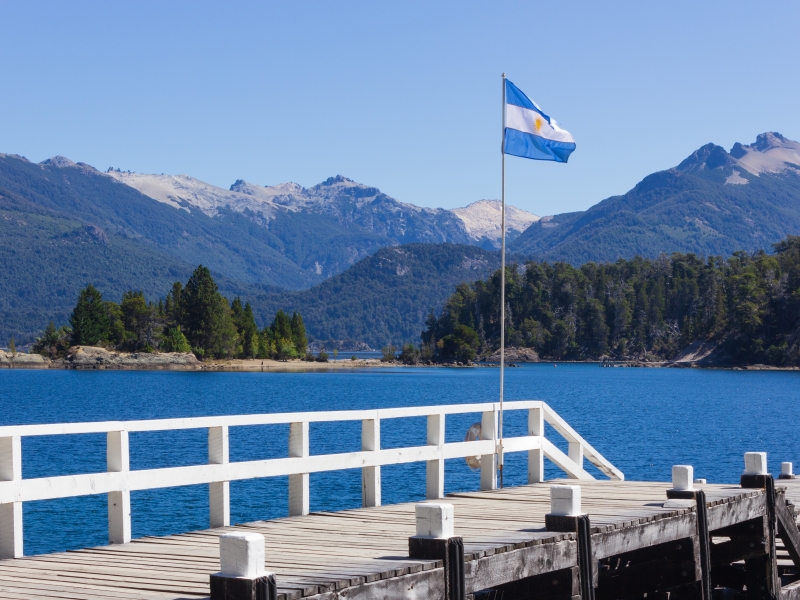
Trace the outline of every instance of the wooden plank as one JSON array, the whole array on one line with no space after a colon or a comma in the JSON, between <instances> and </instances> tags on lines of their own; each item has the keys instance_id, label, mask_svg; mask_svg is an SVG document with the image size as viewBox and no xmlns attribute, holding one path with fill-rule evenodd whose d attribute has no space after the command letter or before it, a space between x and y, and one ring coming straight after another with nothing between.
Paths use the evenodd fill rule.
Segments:
<instances>
[{"instance_id":1,"label":"wooden plank","mask_svg":"<svg viewBox=\"0 0 800 600\"><path fill-rule=\"evenodd\" d=\"M467 562L465 568L466 589L468 594L474 592L531 576L577 566L578 560L578 548L576 540L565 540L560 542L533 546Z\"/></svg>"},{"instance_id":2,"label":"wooden plank","mask_svg":"<svg viewBox=\"0 0 800 600\"><path fill-rule=\"evenodd\" d=\"M445 579L444 568L402 577L394 578L343 589L335 592L329 592L309 597L309 600L371 600L400 598L410 600L445 600Z\"/></svg>"},{"instance_id":3,"label":"wooden plank","mask_svg":"<svg viewBox=\"0 0 800 600\"><path fill-rule=\"evenodd\" d=\"M682 515L663 519L627 528L623 530L596 534L592 535L592 545L595 558L599 559L640 549L646 547L684 538L690 538L696 534L696 516L693 512Z\"/></svg>"}]
</instances>

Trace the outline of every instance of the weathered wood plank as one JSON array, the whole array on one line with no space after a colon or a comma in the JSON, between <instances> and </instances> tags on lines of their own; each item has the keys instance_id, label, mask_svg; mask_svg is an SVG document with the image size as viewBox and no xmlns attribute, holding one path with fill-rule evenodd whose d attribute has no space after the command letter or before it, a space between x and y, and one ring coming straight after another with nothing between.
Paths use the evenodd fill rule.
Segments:
<instances>
[{"instance_id":1,"label":"weathered wood plank","mask_svg":"<svg viewBox=\"0 0 800 600\"><path fill-rule=\"evenodd\" d=\"M474 592L531 576L573 567L578 565L578 546L575 540L566 540L561 542L533 546L467 562L465 566L466 589L468 594Z\"/></svg>"}]
</instances>

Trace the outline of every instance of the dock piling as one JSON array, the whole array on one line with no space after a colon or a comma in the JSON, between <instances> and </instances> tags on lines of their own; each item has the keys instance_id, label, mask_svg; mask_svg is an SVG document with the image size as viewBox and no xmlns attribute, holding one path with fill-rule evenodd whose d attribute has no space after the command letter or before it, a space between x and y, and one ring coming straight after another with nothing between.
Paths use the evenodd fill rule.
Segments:
<instances>
[{"instance_id":1,"label":"dock piling","mask_svg":"<svg viewBox=\"0 0 800 600\"><path fill-rule=\"evenodd\" d=\"M219 542L221 571L210 576L211 600L277 600L277 588L274 574L265 572L265 541L263 535L255 533L237 533L220 535Z\"/></svg>"},{"instance_id":2,"label":"dock piling","mask_svg":"<svg viewBox=\"0 0 800 600\"><path fill-rule=\"evenodd\" d=\"M466 600L466 583L464 561L464 548L462 538L454 535L454 508L452 504L438 503L424 503L415 505L416 535L409 537L409 557L413 559L425 559L442 560L444 568L445 600Z\"/></svg>"},{"instance_id":3,"label":"dock piling","mask_svg":"<svg viewBox=\"0 0 800 600\"><path fill-rule=\"evenodd\" d=\"M581 506L581 487L578 485L550 485L551 512L545 515L545 522L547 531L570 532L578 532L578 516L582 515Z\"/></svg>"},{"instance_id":4,"label":"dock piling","mask_svg":"<svg viewBox=\"0 0 800 600\"><path fill-rule=\"evenodd\" d=\"M781 471L779 479L793 479L796 477L793 473L793 462L781 462Z\"/></svg>"},{"instance_id":5,"label":"dock piling","mask_svg":"<svg viewBox=\"0 0 800 600\"><path fill-rule=\"evenodd\" d=\"M773 478L768 472L767 452L748 452L744 454L745 470L741 477L741 488L765 489L767 508L764 518L766 522L766 538L768 553L756 557L745 559L745 571L747 594L748 600L775 600L780 595L781 583L777 568L777 550L776 546L778 501Z\"/></svg>"},{"instance_id":6,"label":"dock piling","mask_svg":"<svg viewBox=\"0 0 800 600\"><path fill-rule=\"evenodd\" d=\"M693 467L690 465L674 465L672 468L672 484L674 490L693 490L694 477L693 476Z\"/></svg>"},{"instance_id":7,"label":"dock piling","mask_svg":"<svg viewBox=\"0 0 800 600\"><path fill-rule=\"evenodd\" d=\"M745 464L745 468L744 475L764 475L768 474L767 461L767 452L746 452L744 456Z\"/></svg>"},{"instance_id":8,"label":"dock piling","mask_svg":"<svg viewBox=\"0 0 800 600\"><path fill-rule=\"evenodd\" d=\"M672 488L667 490L667 498L671 500L694 500L696 496L696 491L694 487L693 466L689 465L674 465L672 468Z\"/></svg>"}]
</instances>

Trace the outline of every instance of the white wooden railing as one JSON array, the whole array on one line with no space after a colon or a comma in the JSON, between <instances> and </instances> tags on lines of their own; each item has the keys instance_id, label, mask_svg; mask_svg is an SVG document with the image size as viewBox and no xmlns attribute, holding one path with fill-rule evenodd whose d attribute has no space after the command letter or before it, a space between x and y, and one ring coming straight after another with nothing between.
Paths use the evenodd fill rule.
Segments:
<instances>
[{"instance_id":1,"label":"white wooden railing","mask_svg":"<svg viewBox=\"0 0 800 600\"><path fill-rule=\"evenodd\" d=\"M22 502L108 493L108 528L110 543L127 543L131 540L130 491L200 484L209 484L210 527L228 526L230 522L229 481L289 475L289 515L304 515L309 513L309 473L355 468L362 468L362 503L365 507L381 505L380 466L426 461L426 498L436 499L444 496L444 459L481 455L480 489L494 489L496 485L498 403L473 404L324 412L287 413L150 420L6 426L0 427L0 559L22 556ZM623 474L604 458L543 401L505 402L504 411L528 410L528 435L503 439L503 452L528 451L528 481L533 484L544 480L544 458L548 459L573 479L594 479L583 467L584 457L611 479L623 480ZM23 479L21 471L21 437L28 436L107 433L107 472ZM129 457L129 434L134 432L197 429L208 429L208 464L131 471ZM229 427L289 424L288 457L240 462L229 462ZM309 454L309 423L314 422L360 421L362 451L319 455ZM386 449L380 448L380 424L382 420L427 416L427 445ZM481 413L482 439L477 441L445 443L445 418L447 414ZM568 442L568 455L544 437L546 421Z\"/></svg>"}]
</instances>

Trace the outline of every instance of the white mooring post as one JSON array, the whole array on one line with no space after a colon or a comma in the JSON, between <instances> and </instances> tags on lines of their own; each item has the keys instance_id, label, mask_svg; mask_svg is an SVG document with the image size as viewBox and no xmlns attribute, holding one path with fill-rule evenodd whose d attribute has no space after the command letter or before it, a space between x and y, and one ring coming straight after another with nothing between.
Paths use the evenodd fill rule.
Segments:
<instances>
[{"instance_id":1,"label":"white mooring post","mask_svg":"<svg viewBox=\"0 0 800 600\"><path fill-rule=\"evenodd\" d=\"M497 489L497 453L487 455L481 455L480 490L486 490ZM486 440L491 439L496 441L498 422L498 414L497 410L487 411L482 413L481 426L481 439Z\"/></svg>"},{"instance_id":2,"label":"white mooring post","mask_svg":"<svg viewBox=\"0 0 800 600\"><path fill-rule=\"evenodd\" d=\"M454 508L452 504L440 503L425 503L415 505L416 529L416 536L430 538L447 539L454 536Z\"/></svg>"},{"instance_id":3,"label":"white mooring post","mask_svg":"<svg viewBox=\"0 0 800 600\"><path fill-rule=\"evenodd\" d=\"M220 563L221 571L210 575L210 600L275 600L277 596L277 588L274 573L268 573L265 569L265 540L263 535L256 533L244 533L236 532L219 536Z\"/></svg>"},{"instance_id":4,"label":"white mooring post","mask_svg":"<svg viewBox=\"0 0 800 600\"><path fill-rule=\"evenodd\" d=\"M767 461L767 452L748 452L744 454L745 468L744 475L764 475L768 474Z\"/></svg>"},{"instance_id":5,"label":"white mooring post","mask_svg":"<svg viewBox=\"0 0 800 600\"><path fill-rule=\"evenodd\" d=\"M219 536L221 576L254 579L264 575L265 569L265 540L263 535L255 533L232 533Z\"/></svg>"},{"instance_id":6,"label":"white mooring post","mask_svg":"<svg viewBox=\"0 0 800 600\"><path fill-rule=\"evenodd\" d=\"M209 519L211 528L230 526L230 486L228 480L209 483ZM208 464L229 464L229 426L208 427Z\"/></svg>"},{"instance_id":7,"label":"white mooring post","mask_svg":"<svg viewBox=\"0 0 800 600\"><path fill-rule=\"evenodd\" d=\"M528 483L539 483L544 481L544 451L540 448L528 451ZM544 436L544 412L541 407L529 409L528 424L528 436Z\"/></svg>"},{"instance_id":8,"label":"white mooring post","mask_svg":"<svg viewBox=\"0 0 800 600\"><path fill-rule=\"evenodd\" d=\"M125 482L122 490L113 491L108 493L108 521L109 543L114 544L124 544L131 541L131 522L130 493ZM107 431L107 472L124 472L130 471L129 452L129 438L128 431Z\"/></svg>"},{"instance_id":9,"label":"white mooring post","mask_svg":"<svg viewBox=\"0 0 800 600\"><path fill-rule=\"evenodd\" d=\"M427 460L426 467L426 498L430 500L437 499L444 497L444 459ZM445 441L445 414L434 414L427 417L427 445L437 446L441 448Z\"/></svg>"},{"instance_id":10,"label":"white mooring post","mask_svg":"<svg viewBox=\"0 0 800 600\"><path fill-rule=\"evenodd\" d=\"M793 462L781 462L781 468L780 479L794 479L795 477L793 473Z\"/></svg>"},{"instance_id":11,"label":"white mooring post","mask_svg":"<svg viewBox=\"0 0 800 600\"><path fill-rule=\"evenodd\" d=\"M553 485L550 487L551 501L551 509L550 514L558 516L578 516L582 514L581 509L581 487L577 485Z\"/></svg>"},{"instance_id":12,"label":"white mooring post","mask_svg":"<svg viewBox=\"0 0 800 600\"><path fill-rule=\"evenodd\" d=\"M18 502L0 503L0 559L17 558L23 556L22 515L22 503ZM10 436L0 438L0 481L17 481L22 479L21 458L21 436Z\"/></svg>"},{"instance_id":13,"label":"white mooring post","mask_svg":"<svg viewBox=\"0 0 800 600\"><path fill-rule=\"evenodd\" d=\"M381 479L380 466L362 467L362 507L373 507L381 505ZM377 419L367 419L362 421L362 451L373 451L380 450L380 421Z\"/></svg>"},{"instance_id":14,"label":"white mooring post","mask_svg":"<svg viewBox=\"0 0 800 600\"><path fill-rule=\"evenodd\" d=\"M296 516L308 515L310 510L309 491L309 473L304 473L289 475L289 516ZM304 422L290 423L289 442L289 457L299 457L304 458L309 456L309 422Z\"/></svg>"},{"instance_id":15,"label":"white mooring post","mask_svg":"<svg viewBox=\"0 0 800 600\"><path fill-rule=\"evenodd\" d=\"M693 490L694 477L693 470L693 466L689 465L674 465L672 468L672 489L679 491L689 491Z\"/></svg>"}]
</instances>

